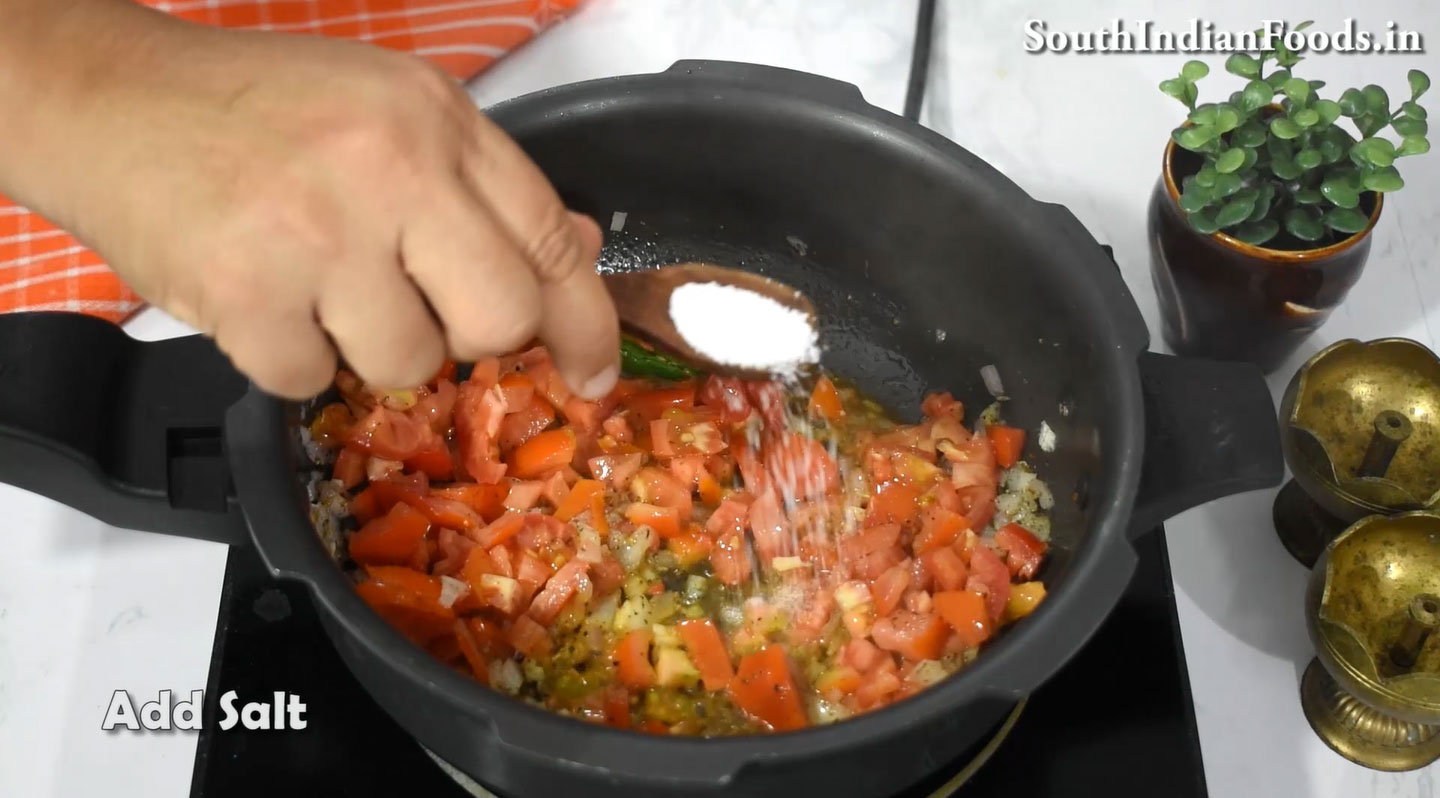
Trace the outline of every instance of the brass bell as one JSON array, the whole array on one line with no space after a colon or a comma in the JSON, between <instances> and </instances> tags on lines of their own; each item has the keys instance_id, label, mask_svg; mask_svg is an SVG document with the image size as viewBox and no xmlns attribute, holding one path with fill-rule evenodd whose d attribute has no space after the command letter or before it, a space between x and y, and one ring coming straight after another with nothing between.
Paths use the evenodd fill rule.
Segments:
<instances>
[{"instance_id":1,"label":"brass bell","mask_svg":"<svg viewBox=\"0 0 1440 798\"><path fill-rule=\"evenodd\" d=\"M1348 528L1328 546L1312 571L1306 594L1306 624L1317 654L1303 674L1300 691L1303 711L1313 729L1327 745L1349 760L1377 770L1396 771L1418 769L1440 758L1440 599L1440 515L1427 512L1410 512L1392 516L1369 516Z\"/></svg>"},{"instance_id":2,"label":"brass bell","mask_svg":"<svg viewBox=\"0 0 1440 798\"><path fill-rule=\"evenodd\" d=\"M1440 358L1420 343L1407 339L1389 338L1363 343L1349 338L1335 343L1313 356L1292 379L1281 402L1280 421L1283 453L1294 478L1278 493L1272 514L1276 530L1287 550L1306 566L1313 566L1321 551L1347 526L1368 515L1435 509L1440 505Z\"/></svg>"}]
</instances>

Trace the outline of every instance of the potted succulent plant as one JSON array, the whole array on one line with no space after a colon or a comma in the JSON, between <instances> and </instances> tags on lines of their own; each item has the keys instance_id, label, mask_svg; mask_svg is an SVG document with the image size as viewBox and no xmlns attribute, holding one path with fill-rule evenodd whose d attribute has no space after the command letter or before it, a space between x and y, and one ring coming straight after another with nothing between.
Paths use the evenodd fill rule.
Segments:
<instances>
[{"instance_id":1,"label":"potted succulent plant","mask_svg":"<svg viewBox=\"0 0 1440 798\"><path fill-rule=\"evenodd\" d=\"M1267 371L1274 369L1329 316L1359 277L1370 249L1370 235L1381 213L1384 194L1404 187L1395 161L1428 152L1426 111L1418 102L1429 86L1429 78L1417 69L1408 72L1409 99L1395 104L1380 85L1347 89L1335 100L1320 97L1325 82L1296 77L1291 71L1303 58L1278 43L1274 50L1230 55L1224 68L1248 82L1223 102L1198 104L1197 83L1210 72L1202 61L1187 61L1178 76L1160 83L1161 90L1183 103L1190 112L1165 147L1161 176L1149 206L1152 276L1160 303L1165 339L1178 354L1254 361Z\"/></svg>"}]
</instances>

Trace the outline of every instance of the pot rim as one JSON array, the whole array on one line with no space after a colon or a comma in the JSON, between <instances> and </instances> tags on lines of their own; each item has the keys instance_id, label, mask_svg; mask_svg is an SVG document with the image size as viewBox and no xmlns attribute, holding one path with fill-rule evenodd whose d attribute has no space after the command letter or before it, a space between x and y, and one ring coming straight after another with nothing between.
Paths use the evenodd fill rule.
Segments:
<instances>
[{"instance_id":1,"label":"pot rim","mask_svg":"<svg viewBox=\"0 0 1440 798\"><path fill-rule=\"evenodd\" d=\"M1365 228L1340 241L1317 248L1301 250L1282 250L1249 244L1221 231L1206 236L1218 243L1252 257L1285 263L1296 263L1312 261L1339 254L1352 248L1368 237L1377 224L1383 207L1384 192L1369 192L1375 195L1375 203ZM1161 170L1166 192L1173 206L1183 215L1184 211L1179 206L1180 191L1175 180L1173 170L1173 160L1177 145L1172 137L1167 142L1162 159Z\"/></svg>"}]
</instances>

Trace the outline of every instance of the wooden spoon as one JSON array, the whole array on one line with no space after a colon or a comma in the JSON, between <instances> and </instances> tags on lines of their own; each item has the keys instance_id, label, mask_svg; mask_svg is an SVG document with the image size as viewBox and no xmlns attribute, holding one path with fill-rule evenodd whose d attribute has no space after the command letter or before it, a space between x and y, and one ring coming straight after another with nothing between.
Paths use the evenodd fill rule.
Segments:
<instances>
[{"instance_id":1,"label":"wooden spoon","mask_svg":"<svg viewBox=\"0 0 1440 798\"><path fill-rule=\"evenodd\" d=\"M653 269L603 274L603 278L615 304L622 327L659 349L673 354L712 373L749 379L763 379L772 376L768 371L715 362L694 349L677 330L670 315L671 294L677 287L689 283L715 283L744 289L772 299L788 308L804 312L815 327L814 307L806 296L792 287L755 273L703 263L680 263Z\"/></svg>"}]
</instances>

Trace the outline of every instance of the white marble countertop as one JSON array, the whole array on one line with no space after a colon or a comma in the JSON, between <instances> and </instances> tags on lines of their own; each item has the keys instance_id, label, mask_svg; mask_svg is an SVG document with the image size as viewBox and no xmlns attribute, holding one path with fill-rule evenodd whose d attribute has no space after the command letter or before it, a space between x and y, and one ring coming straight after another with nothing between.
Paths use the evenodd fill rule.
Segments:
<instances>
[{"instance_id":1,"label":"white marble countertop","mask_svg":"<svg viewBox=\"0 0 1440 798\"><path fill-rule=\"evenodd\" d=\"M142 795L168 798L188 795L196 737L192 734L106 734L99 726L113 690L151 697L163 688L184 692L205 686L225 554L219 545L117 530L38 497L0 485L0 734L0 796ZM1179 106L1156 91L1156 83L1178 71L1181 54L1039 55L1024 53L1022 24L1034 17L1059 30L1093 30L1121 19L1153 19L1158 30L1182 30L1194 12L1147 0L1035 1L941 0L931 85L922 121L999 168L1037 198L1067 204L1102 243L1110 244L1160 347L1144 230L1145 207L1168 130L1180 119ZM1296 678L1312 654L1300 615L1305 570L1283 552L1269 524L1271 491L1211 503L1167 523L1184 639L1211 796L1280 798L1427 797L1437 794L1432 773L1380 774L1352 765L1331 752L1310 731L1299 711ZM472 87L477 101L488 103L551 85L593 77L663 69L680 58L717 58L786 66L854 82L872 103L898 112L903 99L915 2L856 0L592 0L576 17L501 64ZM1276 394L1304 357L1337 338L1404 335L1436 347L1440 315L1440 155L1404 162L1407 189L1388 198L1366 273L1340 312L1272 381ZM1439 39L1426 56L1327 55L1304 62L1305 75L1343 86L1377 82L1400 94L1406 69L1419 66L1440 80ZM1264 19L1315 19L1318 30L1340 29L1353 4L1275 0L1263 4L1226 0L1206 4L1205 18L1224 30L1250 30ZM1364 4L1357 27L1382 32L1388 22L1440 38L1440 7L1417 0L1377 0ZM129 327L139 337L166 337L184 328L152 311Z\"/></svg>"}]
</instances>

